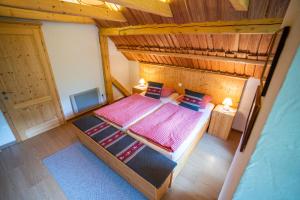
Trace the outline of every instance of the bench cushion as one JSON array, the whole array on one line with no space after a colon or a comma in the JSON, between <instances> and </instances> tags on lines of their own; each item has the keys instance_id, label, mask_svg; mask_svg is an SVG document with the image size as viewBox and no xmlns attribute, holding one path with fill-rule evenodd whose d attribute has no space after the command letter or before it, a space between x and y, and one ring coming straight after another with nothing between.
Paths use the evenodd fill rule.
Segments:
<instances>
[{"instance_id":1,"label":"bench cushion","mask_svg":"<svg viewBox=\"0 0 300 200\"><path fill-rule=\"evenodd\" d=\"M132 137L128 135L123 132L100 119L96 117L91 115L92 116L85 116L73 122L73 124L99 144L99 148L104 148L114 156L124 163L134 171L150 183L157 188L160 188L166 179L172 172L176 165L176 163L169 159L164 156L158 152L148 147L144 144L136 140Z\"/></svg>"}]
</instances>

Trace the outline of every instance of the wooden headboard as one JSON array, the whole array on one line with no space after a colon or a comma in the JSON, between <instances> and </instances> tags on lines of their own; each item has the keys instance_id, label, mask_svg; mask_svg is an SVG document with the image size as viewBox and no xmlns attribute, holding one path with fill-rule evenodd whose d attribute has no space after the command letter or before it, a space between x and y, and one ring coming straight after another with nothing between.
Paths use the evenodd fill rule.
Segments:
<instances>
[{"instance_id":1,"label":"wooden headboard","mask_svg":"<svg viewBox=\"0 0 300 200\"><path fill-rule=\"evenodd\" d=\"M213 100L211 101L215 104L221 104L224 98L228 97L232 98L233 102L233 107L237 107L240 100L240 98L246 79L242 78L235 77L206 72L198 70L168 66L157 65L141 63L140 66L140 77L145 79L147 81L154 81L163 83L167 86L172 87L180 94L184 94L184 88L189 89L195 91L201 92L206 94L212 96ZM178 83L182 83L182 87L179 87Z\"/></svg>"}]
</instances>

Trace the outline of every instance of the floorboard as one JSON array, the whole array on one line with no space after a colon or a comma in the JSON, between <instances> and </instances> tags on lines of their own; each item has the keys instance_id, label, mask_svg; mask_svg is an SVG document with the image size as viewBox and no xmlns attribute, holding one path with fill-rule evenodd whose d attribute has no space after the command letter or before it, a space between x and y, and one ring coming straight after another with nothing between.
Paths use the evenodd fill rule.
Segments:
<instances>
[{"instance_id":1,"label":"floorboard","mask_svg":"<svg viewBox=\"0 0 300 200\"><path fill-rule=\"evenodd\" d=\"M74 133L78 130L69 122L61 126L18 144L8 147L0 152L0 199L11 200L15 200L24 199L28 200L45 199L55 199L64 200L66 197L44 165L42 163L42 159L78 141ZM220 191L240 138L240 133L232 131L227 142L206 134L203 137L182 171L176 179L168 193L165 195L164 200L175 199L205 200L216 199Z\"/></svg>"}]
</instances>

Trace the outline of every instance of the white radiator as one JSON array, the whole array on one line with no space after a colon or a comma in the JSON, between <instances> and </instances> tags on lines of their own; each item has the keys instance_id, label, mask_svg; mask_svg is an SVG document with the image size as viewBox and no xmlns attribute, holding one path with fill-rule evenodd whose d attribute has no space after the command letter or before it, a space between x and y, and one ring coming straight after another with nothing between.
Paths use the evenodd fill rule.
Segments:
<instances>
[{"instance_id":1,"label":"white radiator","mask_svg":"<svg viewBox=\"0 0 300 200\"><path fill-rule=\"evenodd\" d=\"M72 107L74 113L77 113L82 112L98 105L100 105L104 103L105 102L105 98L103 94L103 93L100 92L98 88L94 88L94 89L87 90L82 92L71 95L70 98L71 103Z\"/></svg>"}]
</instances>

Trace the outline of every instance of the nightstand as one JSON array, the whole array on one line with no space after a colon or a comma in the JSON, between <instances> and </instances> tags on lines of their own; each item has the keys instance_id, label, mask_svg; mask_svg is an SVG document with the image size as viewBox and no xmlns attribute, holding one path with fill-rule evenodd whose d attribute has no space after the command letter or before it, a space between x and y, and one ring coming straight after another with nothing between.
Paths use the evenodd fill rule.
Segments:
<instances>
[{"instance_id":1,"label":"nightstand","mask_svg":"<svg viewBox=\"0 0 300 200\"><path fill-rule=\"evenodd\" d=\"M223 105L217 105L212 112L211 121L210 121L208 133L212 135L216 136L225 140L228 138L229 133L230 133L234 117L236 113L236 109L230 108L229 112L223 109Z\"/></svg>"},{"instance_id":2,"label":"nightstand","mask_svg":"<svg viewBox=\"0 0 300 200\"><path fill-rule=\"evenodd\" d=\"M139 94L147 90L147 86L143 86L137 85L138 86L134 86L132 89L132 94L137 94L135 93Z\"/></svg>"}]
</instances>

